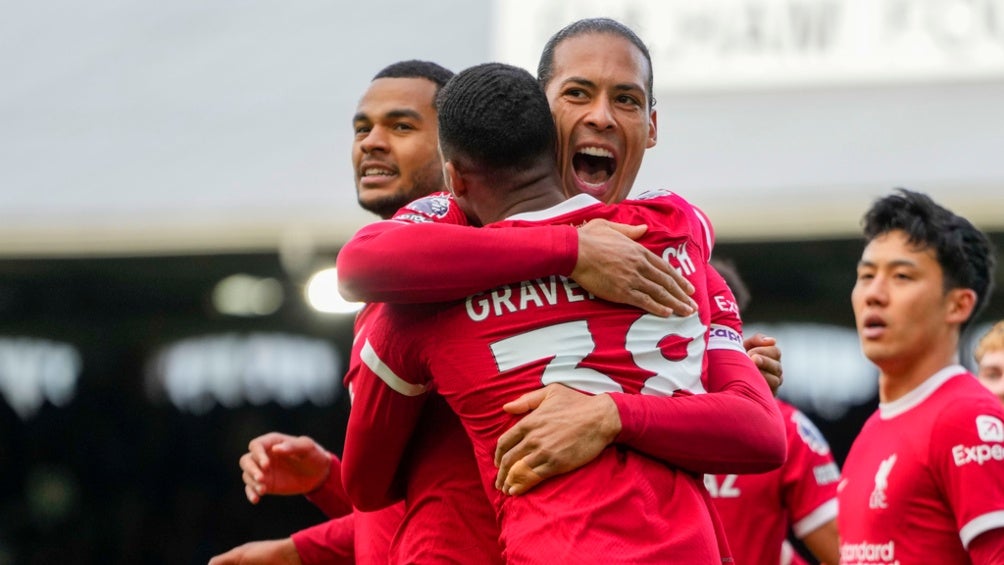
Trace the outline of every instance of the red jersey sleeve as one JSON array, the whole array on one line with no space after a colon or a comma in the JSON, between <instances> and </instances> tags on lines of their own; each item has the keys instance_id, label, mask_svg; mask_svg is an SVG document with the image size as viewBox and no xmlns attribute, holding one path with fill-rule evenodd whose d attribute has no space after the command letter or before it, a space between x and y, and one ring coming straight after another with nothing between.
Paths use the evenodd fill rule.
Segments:
<instances>
[{"instance_id":1,"label":"red jersey sleeve","mask_svg":"<svg viewBox=\"0 0 1004 565\"><path fill-rule=\"evenodd\" d=\"M984 533L978 536L970 543L969 550L971 560L974 565L990 565L1004 563L1004 529L996 529Z\"/></svg>"},{"instance_id":2,"label":"red jersey sleeve","mask_svg":"<svg viewBox=\"0 0 1004 565\"><path fill-rule=\"evenodd\" d=\"M354 524L355 516L351 513L340 518L333 519L295 533L291 537L303 565L351 565L355 564L354 539Z\"/></svg>"},{"instance_id":3,"label":"red jersey sleeve","mask_svg":"<svg viewBox=\"0 0 1004 565\"><path fill-rule=\"evenodd\" d=\"M328 476L323 483L314 490L306 494L306 498L325 513L329 518L336 518L352 513L352 507L342 483L340 460L332 454Z\"/></svg>"},{"instance_id":4,"label":"red jersey sleeve","mask_svg":"<svg viewBox=\"0 0 1004 565\"><path fill-rule=\"evenodd\" d=\"M779 467L784 462L786 443L782 418L766 383L747 356L732 351L708 350L709 364L717 366L717 378L711 378L713 394L662 397L611 393L622 419L622 430L616 441L633 447L654 457L693 472L704 473L752 473L765 472Z\"/></svg>"},{"instance_id":5,"label":"red jersey sleeve","mask_svg":"<svg viewBox=\"0 0 1004 565\"><path fill-rule=\"evenodd\" d=\"M422 382L413 380L422 376L398 374L392 367L409 366L398 363L386 363L381 356L387 351L376 352L369 337L376 343L394 343L393 339L388 341L387 336L394 333L392 325L376 312L382 305L370 305L371 311L366 326L357 333L356 340L361 343L358 355L358 364L351 382L353 394L342 458L342 478L348 497L358 510L373 511L383 508L403 499L403 486L398 479L398 471L427 397L428 389ZM396 348L388 348L392 354Z\"/></svg>"},{"instance_id":6,"label":"red jersey sleeve","mask_svg":"<svg viewBox=\"0 0 1004 565\"><path fill-rule=\"evenodd\" d=\"M782 401L778 401L788 429L788 455L782 471L782 492L783 506L787 509L794 534L800 538L837 518L836 488L839 478L839 470L826 439L810 419L801 412Z\"/></svg>"},{"instance_id":7,"label":"red jersey sleeve","mask_svg":"<svg viewBox=\"0 0 1004 565\"><path fill-rule=\"evenodd\" d=\"M553 275L569 275L574 268L578 255L578 237L574 226L561 225L520 228L476 229L469 227L453 200L441 195L419 199L400 211L393 219L374 223L362 228L341 250L337 258L340 291L348 300L403 303L436 302L457 299L503 284Z\"/></svg>"},{"instance_id":8,"label":"red jersey sleeve","mask_svg":"<svg viewBox=\"0 0 1004 565\"><path fill-rule=\"evenodd\" d=\"M971 541L989 531L1004 528L1004 430L1004 420L997 398L987 395L968 402L958 404L951 409L941 410L929 444L929 455L933 470L938 476L945 498L952 510L963 546L968 549Z\"/></svg>"}]
</instances>

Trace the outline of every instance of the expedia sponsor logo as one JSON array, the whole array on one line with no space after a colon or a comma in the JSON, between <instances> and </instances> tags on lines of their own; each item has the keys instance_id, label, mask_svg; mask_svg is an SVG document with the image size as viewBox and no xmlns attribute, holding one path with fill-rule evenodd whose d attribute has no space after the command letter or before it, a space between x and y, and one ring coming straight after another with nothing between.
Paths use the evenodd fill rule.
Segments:
<instances>
[{"instance_id":1,"label":"expedia sponsor logo","mask_svg":"<svg viewBox=\"0 0 1004 565\"><path fill-rule=\"evenodd\" d=\"M727 326L712 324L709 331L708 349L730 349L746 353L743 347L743 338L741 334L733 329Z\"/></svg>"},{"instance_id":2,"label":"expedia sponsor logo","mask_svg":"<svg viewBox=\"0 0 1004 565\"><path fill-rule=\"evenodd\" d=\"M883 544L862 542L854 544L850 543L844 543L840 545L840 563L847 565L870 565L887 564L894 565L900 563L895 557L895 548L893 540Z\"/></svg>"},{"instance_id":3,"label":"expedia sponsor logo","mask_svg":"<svg viewBox=\"0 0 1004 565\"><path fill-rule=\"evenodd\" d=\"M982 444L984 445L970 446L957 445L952 448L952 453L955 464L960 467L970 463L976 463L980 465L990 461L1000 461L1004 460L1004 446L997 444L990 445Z\"/></svg>"},{"instance_id":4,"label":"expedia sponsor logo","mask_svg":"<svg viewBox=\"0 0 1004 565\"><path fill-rule=\"evenodd\" d=\"M722 295L717 295L713 297L715 305L719 308L720 311L730 312L739 315L739 307L734 301Z\"/></svg>"},{"instance_id":5,"label":"expedia sponsor logo","mask_svg":"<svg viewBox=\"0 0 1004 565\"><path fill-rule=\"evenodd\" d=\"M988 415L981 415L976 417L976 424L979 437L982 441L989 442L1000 442L1004 441L1004 423L996 417Z\"/></svg>"}]
</instances>

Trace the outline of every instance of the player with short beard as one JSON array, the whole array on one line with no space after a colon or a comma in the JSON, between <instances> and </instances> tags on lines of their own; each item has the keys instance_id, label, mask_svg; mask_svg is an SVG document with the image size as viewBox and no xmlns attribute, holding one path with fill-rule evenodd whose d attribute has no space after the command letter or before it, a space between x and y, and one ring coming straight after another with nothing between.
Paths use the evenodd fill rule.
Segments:
<instances>
[{"instance_id":1,"label":"player with short beard","mask_svg":"<svg viewBox=\"0 0 1004 565\"><path fill-rule=\"evenodd\" d=\"M562 182L566 195L578 194L585 185L599 198L610 203L627 198L645 150L656 142L656 115L651 91L653 82L650 56L644 43L628 27L607 18L578 20L556 33L543 51L537 73L556 121ZM389 222L378 222L361 230L342 250L338 259L342 294L357 300L409 303L458 299L487 288L519 280L568 274L570 250L547 244L541 231L542 246L528 255L499 240L495 231L519 232L514 229L474 233L458 226L406 226ZM513 494L527 491L542 480L584 465L597 453L598 446L647 436L649 421L661 410L674 410L673 402L617 406L608 395L589 396L555 383L504 406L515 414L533 410L501 437L496 457L499 468L498 487ZM680 425L660 454L667 462L699 473L750 472L763 453L764 444L725 431L718 437L705 437L708 431L688 422L727 413L738 422L761 421L767 415L746 384L711 380L706 389L716 393L711 411L673 419ZM772 339L755 336L744 344L772 388L781 385L780 353ZM727 290L712 299L712 322L724 328L739 322L737 309L723 280L718 288ZM537 261L544 257L554 258L554 268L536 271L506 264L512 259ZM663 299L663 315L691 313L687 305ZM615 254L606 259L636 269ZM609 430L624 430L616 439ZM463 248L451 244L463 237ZM633 305L645 307L652 302L639 301ZM559 230L566 226L531 228Z\"/></svg>"},{"instance_id":2,"label":"player with short beard","mask_svg":"<svg viewBox=\"0 0 1004 565\"><path fill-rule=\"evenodd\" d=\"M494 450L498 436L511 426L515 417L498 410L498 406L547 382L558 382L592 394L605 393L631 410L642 397L670 397L679 406L704 404L703 375L708 364L752 386L769 421L763 428L752 422L736 422L726 413L689 423L703 430L724 426L734 435L759 437L769 445L761 464L775 468L784 458L784 426L768 389L739 342L709 337L710 314L708 273L713 234L706 218L678 195L664 191L613 208L585 194L565 200L553 149L556 134L546 97L533 77L522 69L495 63L473 67L456 75L438 95L441 146L448 185L463 211L493 231L498 221L525 231L545 224L579 225L596 217L619 223L646 223L650 228L639 241L674 265L692 283L697 310L688 316L661 317L593 298L568 280L533 280L489 291L497 314L485 318L463 301L418 306L379 304L359 335L362 365L354 378L355 398L346 435L343 469L346 490L359 509L377 509L396 500L394 484L429 391L436 390L458 415L472 440L486 491L496 508L507 563L721 563L728 553L703 486L695 475L667 465L645 453L660 451L675 418L652 419L648 445L637 441L638 450L617 445L604 447L590 464L553 479L524 496L506 496L495 489Z\"/></svg>"},{"instance_id":3,"label":"player with short beard","mask_svg":"<svg viewBox=\"0 0 1004 565\"><path fill-rule=\"evenodd\" d=\"M280 540L250 542L213 558L212 565L267 563L336 563L437 562L449 560L482 564L498 561L497 529L486 500L479 493L478 477L470 444L452 413L436 398L425 413L426 434L417 436L406 480L408 507L400 503L383 512L353 514L341 484L339 460L310 438L272 432L253 439L240 461L247 499L256 504L264 494L307 494L329 517L338 517ZM359 205L387 219L404 203L443 189L434 97L452 73L439 65L423 61L401 61L378 71L360 100L353 121L354 138L352 156ZM605 297L634 304L645 298L654 306L661 306L646 294L631 291L640 287L660 289L662 297L674 297L662 287L671 286L683 298L666 263L621 233L640 234L642 230L600 222L556 235L520 232L519 237L505 239L506 244L531 256L538 245L552 241L574 251L568 268L581 279L583 270L604 284ZM395 215L396 222L466 222L464 215L432 204ZM520 258L518 267L538 270L555 268L546 256L539 262ZM622 265L597 260L611 255L626 259ZM356 325L365 325L368 308L360 314ZM629 265L649 265L647 272ZM357 363L354 350L350 365Z\"/></svg>"}]
</instances>

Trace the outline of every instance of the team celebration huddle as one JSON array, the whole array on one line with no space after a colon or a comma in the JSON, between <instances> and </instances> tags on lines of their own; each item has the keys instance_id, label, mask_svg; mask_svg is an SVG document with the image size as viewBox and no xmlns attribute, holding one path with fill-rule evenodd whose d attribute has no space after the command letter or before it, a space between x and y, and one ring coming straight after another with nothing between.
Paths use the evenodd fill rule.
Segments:
<instances>
[{"instance_id":1,"label":"team celebration huddle","mask_svg":"<svg viewBox=\"0 0 1004 565\"><path fill-rule=\"evenodd\" d=\"M652 64L647 46L629 27L609 18L576 20L550 37L540 56L536 77L520 67L488 62L454 73L433 62L412 60L393 63L376 73L355 108L352 158L359 204L383 219L363 228L340 251L337 262L342 295L367 304L356 319L352 355L344 383L353 399L341 458L309 438L273 432L253 439L240 462L247 500L255 504L265 495L303 494L330 519L283 539L251 542L212 558L211 565L272 563L337 564L779 564L817 562L833 565L1004 564L1004 326L998 324L977 345L978 378L961 365L960 338L985 305L993 288L995 252L985 234L923 193L901 188L862 206L863 242L850 299L862 352L878 370L878 408L861 429L840 468L822 434L802 412L774 396L782 384L781 344L762 334L744 336L741 315L749 295L737 270L714 254L714 219L667 187L634 187L645 152L658 142Z\"/></svg>"}]
</instances>

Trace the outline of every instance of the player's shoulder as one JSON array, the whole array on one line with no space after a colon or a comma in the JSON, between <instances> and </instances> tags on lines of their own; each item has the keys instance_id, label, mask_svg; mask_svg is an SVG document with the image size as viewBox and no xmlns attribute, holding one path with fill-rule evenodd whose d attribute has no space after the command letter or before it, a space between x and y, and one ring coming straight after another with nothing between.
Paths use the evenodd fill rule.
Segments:
<instances>
[{"instance_id":1,"label":"player's shoulder","mask_svg":"<svg viewBox=\"0 0 1004 565\"><path fill-rule=\"evenodd\" d=\"M667 189L652 189L641 192L636 196L623 202L645 208L649 208L663 214L670 213L679 213L688 218L695 223L707 234L707 238L712 245L714 241L714 231L711 221L701 208L694 204L678 193Z\"/></svg>"},{"instance_id":2,"label":"player's shoulder","mask_svg":"<svg viewBox=\"0 0 1004 565\"><path fill-rule=\"evenodd\" d=\"M682 196L672 190L666 189L650 189L641 192L623 201L626 203L651 207L656 207L661 206L670 207L693 208L693 205Z\"/></svg>"},{"instance_id":3,"label":"player's shoulder","mask_svg":"<svg viewBox=\"0 0 1004 565\"><path fill-rule=\"evenodd\" d=\"M446 192L438 192L416 199L398 210L392 218L395 221L414 223L448 223L460 225L469 225L466 216L450 193Z\"/></svg>"},{"instance_id":4,"label":"player's shoulder","mask_svg":"<svg viewBox=\"0 0 1004 565\"><path fill-rule=\"evenodd\" d=\"M945 383L941 391L941 400L938 412L939 421L945 423L953 421L958 422L967 422L982 415L1004 421L1004 407L996 396L988 390L969 371L957 375Z\"/></svg>"}]
</instances>

